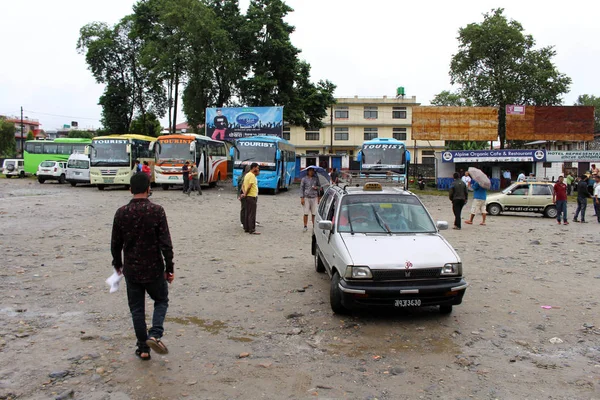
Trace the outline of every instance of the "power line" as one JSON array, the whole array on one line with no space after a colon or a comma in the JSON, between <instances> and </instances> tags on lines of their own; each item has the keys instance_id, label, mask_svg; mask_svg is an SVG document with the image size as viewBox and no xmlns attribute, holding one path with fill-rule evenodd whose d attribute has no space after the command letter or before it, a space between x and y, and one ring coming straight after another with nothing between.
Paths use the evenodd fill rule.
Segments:
<instances>
[{"instance_id":1,"label":"power line","mask_svg":"<svg viewBox=\"0 0 600 400\"><path fill-rule=\"evenodd\" d=\"M65 118L80 119L84 119L98 121L101 119L99 118L94 118L75 116L61 115L48 113L38 112L30 110L24 110L25 112L42 115L58 117Z\"/></svg>"}]
</instances>

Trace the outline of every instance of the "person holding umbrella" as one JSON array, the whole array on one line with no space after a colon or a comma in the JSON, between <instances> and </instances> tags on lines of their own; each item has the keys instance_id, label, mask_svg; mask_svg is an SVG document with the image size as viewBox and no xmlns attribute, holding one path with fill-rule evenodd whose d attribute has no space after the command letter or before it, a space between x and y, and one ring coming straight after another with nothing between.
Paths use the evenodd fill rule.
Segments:
<instances>
[{"instance_id":1,"label":"person holding umbrella","mask_svg":"<svg viewBox=\"0 0 600 400\"><path fill-rule=\"evenodd\" d=\"M489 178L479 169L472 167L468 169L472 178L471 187L473 190L473 197L474 199L472 205L470 219L464 222L472 226L474 218L477 213L481 213L482 217L482 221L480 225L486 226L486 216L487 214L486 207L487 189L489 189L491 185Z\"/></svg>"},{"instance_id":2,"label":"person holding umbrella","mask_svg":"<svg viewBox=\"0 0 600 400\"><path fill-rule=\"evenodd\" d=\"M304 210L303 221L304 225L303 230L305 233L307 230L308 214L311 212L312 218L313 229L314 227L315 216L317 209L319 193L321 186L313 168L309 167L306 172L306 176L303 177L301 181L300 190L301 204Z\"/></svg>"}]
</instances>

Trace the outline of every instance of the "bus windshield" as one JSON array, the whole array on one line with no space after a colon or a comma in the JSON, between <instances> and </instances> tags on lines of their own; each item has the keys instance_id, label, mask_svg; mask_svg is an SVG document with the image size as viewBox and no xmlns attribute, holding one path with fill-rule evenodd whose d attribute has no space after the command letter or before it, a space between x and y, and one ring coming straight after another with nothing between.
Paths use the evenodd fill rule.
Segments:
<instances>
[{"instance_id":1,"label":"bus windshield","mask_svg":"<svg viewBox=\"0 0 600 400\"><path fill-rule=\"evenodd\" d=\"M390 145L387 144L383 145L363 145L363 167L369 168L370 167L385 167L404 168L404 159L405 149L403 145Z\"/></svg>"},{"instance_id":2,"label":"bus windshield","mask_svg":"<svg viewBox=\"0 0 600 400\"><path fill-rule=\"evenodd\" d=\"M254 162L259 163L261 170L275 170L276 168L275 158L276 152L276 148L274 143L262 142L243 141L238 143L239 157L235 162L235 166L239 168L243 165L250 164Z\"/></svg>"},{"instance_id":3,"label":"bus windshield","mask_svg":"<svg viewBox=\"0 0 600 400\"><path fill-rule=\"evenodd\" d=\"M177 143L161 142L159 160L164 161L179 161L183 162L187 160L190 160L192 156L190 152L190 142L181 141Z\"/></svg>"},{"instance_id":4,"label":"bus windshield","mask_svg":"<svg viewBox=\"0 0 600 400\"><path fill-rule=\"evenodd\" d=\"M127 151L128 140L112 139L109 140L98 140L92 143L94 147L92 152L91 165L94 166L128 166L130 163L130 157Z\"/></svg>"}]
</instances>

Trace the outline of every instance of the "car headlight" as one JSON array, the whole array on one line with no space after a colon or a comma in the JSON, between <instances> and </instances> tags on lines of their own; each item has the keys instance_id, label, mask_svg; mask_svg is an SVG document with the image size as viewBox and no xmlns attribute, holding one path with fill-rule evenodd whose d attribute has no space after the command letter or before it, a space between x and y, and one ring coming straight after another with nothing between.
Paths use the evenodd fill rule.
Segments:
<instances>
[{"instance_id":1,"label":"car headlight","mask_svg":"<svg viewBox=\"0 0 600 400\"><path fill-rule=\"evenodd\" d=\"M372 279L372 274L370 268L366 266L348 266L346 269L345 278L350 279Z\"/></svg>"},{"instance_id":2,"label":"car headlight","mask_svg":"<svg viewBox=\"0 0 600 400\"><path fill-rule=\"evenodd\" d=\"M462 263L448 263L443 266L441 273L442 276L461 276L462 274Z\"/></svg>"}]
</instances>

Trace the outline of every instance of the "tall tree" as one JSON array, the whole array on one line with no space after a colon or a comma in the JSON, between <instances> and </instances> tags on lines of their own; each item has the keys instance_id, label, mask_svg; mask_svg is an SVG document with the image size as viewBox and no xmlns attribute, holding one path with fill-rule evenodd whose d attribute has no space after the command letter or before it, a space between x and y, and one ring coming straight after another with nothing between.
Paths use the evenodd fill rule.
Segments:
<instances>
[{"instance_id":1,"label":"tall tree","mask_svg":"<svg viewBox=\"0 0 600 400\"><path fill-rule=\"evenodd\" d=\"M14 123L11 123L0 117L0 155L7 157L11 157L15 155L16 151L16 142L15 135L16 129Z\"/></svg>"},{"instance_id":2,"label":"tall tree","mask_svg":"<svg viewBox=\"0 0 600 400\"><path fill-rule=\"evenodd\" d=\"M470 98L466 98L460 93L456 92L452 92L445 90L434 96L430 103L435 106L459 106L457 107L469 106L467 107L473 106L473 102Z\"/></svg>"},{"instance_id":3,"label":"tall tree","mask_svg":"<svg viewBox=\"0 0 600 400\"><path fill-rule=\"evenodd\" d=\"M499 108L499 124L498 131L501 148L505 146L506 120L505 108L507 104L538 105L561 105L561 96L568 91L572 79L558 71L552 60L556 53L552 47L535 48L535 41L531 35L524 34L524 29L520 23L514 20L510 20L503 14L504 10L500 8L485 14L483 22L470 24L459 30L459 52L452 57L450 68L451 83L460 85L462 96L473 99L474 104L480 106L494 106Z\"/></svg>"},{"instance_id":4,"label":"tall tree","mask_svg":"<svg viewBox=\"0 0 600 400\"><path fill-rule=\"evenodd\" d=\"M90 131L72 130L70 130L67 136L69 138L85 138L92 139L94 136L94 132Z\"/></svg>"},{"instance_id":5,"label":"tall tree","mask_svg":"<svg viewBox=\"0 0 600 400\"><path fill-rule=\"evenodd\" d=\"M595 107L595 112L594 116L595 120L595 127L594 131L597 133L600 133L600 98L593 95L583 94L585 95L580 95L574 105L583 106L591 106Z\"/></svg>"}]
</instances>

